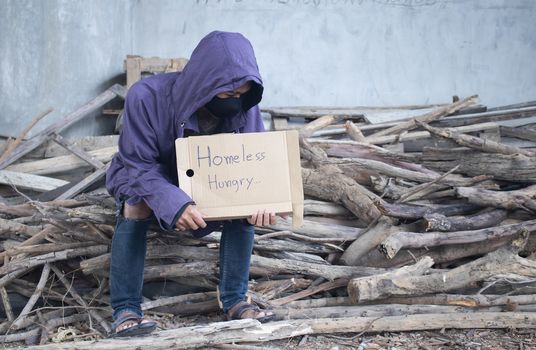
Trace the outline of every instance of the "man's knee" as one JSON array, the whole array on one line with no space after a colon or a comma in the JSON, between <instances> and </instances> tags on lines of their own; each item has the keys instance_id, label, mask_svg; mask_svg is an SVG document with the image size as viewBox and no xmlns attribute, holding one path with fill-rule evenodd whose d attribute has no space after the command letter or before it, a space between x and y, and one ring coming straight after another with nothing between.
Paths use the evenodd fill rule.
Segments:
<instances>
[{"instance_id":1,"label":"man's knee","mask_svg":"<svg viewBox=\"0 0 536 350\"><path fill-rule=\"evenodd\" d=\"M126 202L124 203L123 216L128 219L142 220L148 218L152 215L152 211L147 205L144 201L140 201L140 202L134 205L130 205Z\"/></svg>"}]
</instances>

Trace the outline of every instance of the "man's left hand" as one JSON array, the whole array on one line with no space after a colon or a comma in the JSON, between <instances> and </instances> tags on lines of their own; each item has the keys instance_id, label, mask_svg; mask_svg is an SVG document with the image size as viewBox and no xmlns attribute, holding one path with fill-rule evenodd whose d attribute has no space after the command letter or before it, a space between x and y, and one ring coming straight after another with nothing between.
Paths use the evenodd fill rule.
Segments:
<instances>
[{"instance_id":1,"label":"man's left hand","mask_svg":"<svg viewBox=\"0 0 536 350\"><path fill-rule=\"evenodd\" d=\"M276 214L272 212L268 212L265 210L260 210L247 219L248 223L252 225L259 226L263 226L274 225L276 222Z\"/></svg>"}]
</instances>

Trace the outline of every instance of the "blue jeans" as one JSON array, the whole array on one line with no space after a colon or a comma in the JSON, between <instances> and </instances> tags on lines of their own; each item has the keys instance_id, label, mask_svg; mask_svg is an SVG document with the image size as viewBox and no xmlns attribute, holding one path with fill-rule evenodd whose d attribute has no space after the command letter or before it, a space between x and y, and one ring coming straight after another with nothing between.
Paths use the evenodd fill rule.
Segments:
<instances>
[{"instance_id":1,"label":"blue jeans","mask_svg":"<svg viewBox=\"0 0 536 350\"><path fill-rule=\"evenodd\" d=\"M128 311L133 312L141 317L143 313L141 309L144 265L146 250L146 233L154 218L153 216L145 220L126 219L122 214L123 200L118 205L116 224L112 242L110 269L110 296L114 321L121 312ZM220 245L220 280L219 284L220 298L225 312L237 303L245 299L248 287L250 262L254 238L254 227L244 220L224 221Z\"/></svg>"}]
</instances>

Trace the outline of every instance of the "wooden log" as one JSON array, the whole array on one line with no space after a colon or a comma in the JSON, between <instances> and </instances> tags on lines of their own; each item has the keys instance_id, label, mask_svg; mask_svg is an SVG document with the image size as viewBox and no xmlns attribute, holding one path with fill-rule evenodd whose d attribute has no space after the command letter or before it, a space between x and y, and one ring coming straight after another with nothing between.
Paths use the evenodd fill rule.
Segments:
<instances>
[{"instance_id":1,"label":"wooden log","mask_svg":"<svg viewBox=\"0 0 536 350\"><path fill-rule=\"evenodd\" d=\"M312 121L303 126L300 130L300 134L303 137L307 138L311 136L314 132L327 126L332 124L338 120L341 119L336 116L332 115L325 115Z\"/></svg>"},{"instance_id":2,"label":"wooden log","mask_svg":"<svg viewBox=\"0 0 536 350\"><path fill-rule=\"evenodd\" d=\"M0 253L0 257L8 256L10 257L15 256L21 254L42 254L72 249L94 246L96 245L95 242L76 242L74 243L44 243L32 245L23 245L21 244L11 248L5 250L4 252Z\"/></svg>"},{"instance_id":3,"label":"wooden log","mask_svg":"<svg viewBox=\"0 0 536 350\"><path fill-rule=\"evenodd\" d=\"M328 254L340 250L339 248L333 245L326 243L326 241L339 241L342 239L322 238L315 238L317 237L308 239L311 241L317 240L318 241L323 241L322 243L318 243L292 240L284 239L285 240L275 239L256 239L254 243L254 249L260 251L265 251L274 252L283 251L300 252L318 254ZM215 244L207 245L211 248L215 248L219 247L221 233L216 232L208 236L202 238L203 241L208 242L212 242ZM284 233L292 231L288 230L289 231L279 231ZM291 237L293 234L296 238L296 234L291 233Z\"/></svg>"},{"instance_id":4,"label":"wooden log","mask_svg":"<svg viewBox=\"0 0 536 350\"><path fill-rule=\"evenodd\" d=\"M321 147L329 157L350 158L356 158L371 159L386 162L410 170L435 173L419 165L420 155L411 154L391 151L383 147L361 142L345 140L315 139L307 139L310 143Z\"/></svg>"},{"instance_id":5,"label":"wooden log","mask_svg":"<svg viewBox=\"0 0 536 350\"><path fill-rule=\"evenodd\" d=\"M12 220L0 219L0 234L9 233L7 232L18 234L22 234L28 236L34 236L40 232L40 227L36 227L18 223Z\"/></svg>"},{"instance_id":6,"label":"wooden log","mask_svg":"<svg viewBox=\"0 0 536 350\"><path fill-rule=\"evenodd\" d=\"M444 174L438 177L432 181L413 186L400 195L396 202L399 203L404 202L408 202L417 200L431 193L448 188L448 186L444 185L437 185L438 181L439 182L451 174L459 168L459 166L456 166ZM484 177L480 179L475 179L475 182L480 180L484 181L488 179Z\"/></svg>"},{"instance_id":7,"label":"wooden log","mask_svg":"<svg viewBox=\"0 0 536 350\"><path fill-rule=\"evenodd\" d=\"M234 342L254 342L288 338L309 334L329 334L333 333L399 331L424 330L450 328L536 328L536 314L529 312L474 312L476 313L429 314L377 317L353 317L333 319L300 320L280 321L262 324L255 320L244 320L215 323L203 326L186 327L155 332L145 337L133 338L126 342L122 340L110 339L105 339L97 341L84 341L41 346L37 347L28 347L29 350L35 349L45 350L49 349L60 350L74 349L81 350L89 349L94 350L104 349L109 350L140 348L151 350L184 349L199 347L205 345L223 344Z\"/></svg>"},{"instance_id":8,"label":"wooden log","mask_svg":"<svg viewBox=\"0 0 536 350\"><path fill-rule=\"evenodd\" d=\"M448 217L435 213L425 215L423 218L426 231L449 231L474 230L495 226L507 218L507 211L502 209L496 209L494 210L487 210L472 216Z\"/></svg>"},{"instance_id":9,"label":"wooden log","mask_svg":"<svg viewBox=\"0 0 536 350\"><path fill-rule=\"evenodd\" d=\"M213 300L217 298L217 292L203 292L201 293L197 293L175 296L171 297L161 298L154 300L144 302L141 306L143 311L154 309L159 307L168 306L176 304L182 304L195 303L203 301Z\"/></svg>"},{"instance_id":10,"label":"wooden log","mask_svg":"<svg viewBox=\"0 0 536 350\"><path fill-rule=\"evenodd\" d=\"M255 255L253 255L251 261L251 267L260 268L269 271L273 276L282 273L293 273L324 278L330 281L340 278L348 278L354 276L363 276L381 273L385 272L387 270L382 269L362 267L330 265L309 263L294 260L278 259L272 259Z\"/></svg>"},{"instance_id":11,"label":"wooden log","mask_svg":"<svg viewBox=\"0 0 536 350\"><path fill-rule=\"evenodd\" d=\"M505 126L501 126L500 128L500 132L502 136L508 136L531 141L536 142L536 131L529 130L525 128L514 128Z\"/></svg>"},{"instance_id":12,"label":"wooden log","mask_svg":"<svg viewBox=\"0 0 536 350\"><path fill-rule=\"evenodd\" d=\"M461 115L455 115L446 117L432 123L434 126L445 127L454 127L473 124L493 121L496 122L516 120L534 116L536 111L536 106L512 106L512 108L499 110L494 108L490 108L485 112L473 113Z\"/></svg>"},{"instance_id":13,"label":"wooden log","mask_svg":"<svg viewBox=\"0 0 536 350\"><path fill-rule=\"evenodd\" d=\"M423 160L423 165L432 169L439 171L444 171L455 165L460 165L458 172L470 176L475 176L483 174L490 175L499 180L505 180L513 182L526 182L530 183L536 181L536 157L530 157L520 154L508 155L471 151L467 148L455 148L445 149L429 147L424 147L422 156Z\"/></svg>"},{"instance_id":14,"label":"wooden log","mask_svg":"<svg viewBox=\"0 0 536 350\"><path fill-rule=\"evenodd\" d=\"M435 180L439 183L454 186L470 186L475 183L475 179L469 178L454 174L446 176L445 178L441 178L441 175L432 175L425 173L403 169L378 161L368 159L352 158L340 158L338 159L330 159L327 163L334 164L344 164L357 166L384 174L388 176L401 178L421 183L430 182ZM481 179L476 179L476 181L481 181Z\"/></svg>"},{"instance_id":15,"label":"wooden log","mask_svg":"<svg viewBox=\"0 0 536 350\"><path fill-rule=\"evenodd\" d=\"M453 140L460 145L488 153L496 153L509 155L520 154L527 156L535 156L536 154L532 151L528 151L515 147L499 143L491 140L464 134L454 129L442 128L438 128L430 126L425 123L417 122L419 126L436 135Z\"/></svg>"},{"instance_id":16,"label":"wooden log","mask_svg":"<svg viewBox=\"0 0 536 350\"><path fill-rule=\"evenodd\" d=\"M378 218L378 222L357 239L348 247L340 258L341 261L346 265L356 265L357 261L358 261L369 252L375 248L392 234L402 228L395 226L393 220L384 216Z\"/></svg>"},{"instance_id":17,"label":"wooden log","mask_svg":"<svg viewBox=\"0 0 536 350\"><path fill-rule=\"evenodd\" d=\"M428 147L431 148L447 149L456 148L460 146L455 142L453 140L442 138L433 134L431 134L429 138L423 138L412 140L407 140L402 143L404 152L410 154L417 154L420 156L424 149Z\"/></svg>"},{"instance_id":18,"label":"wooden log","mask_svg":"<svg viewBox=\"0 0 536 350\"><path fill-rule=\"evenodd\" d=\"M379 250L373 250L359 260L355 262L355 265L383 268L388 268L401 267L413 263L418 259L425 256L431 257L436 264L442 264L452 262L469 257L477 257L495 250L508 244L518 237L518 235L512 235L514 236L487 240L485 245L479 242L463 244L445 245L434 247L428 247L412 249L402 249L392 258L388 258Z\"/></svg>"},{"instance_id":19,"label":"wooden log","mask_svg":"<svg viewBox=\"0 0 536 350\"><path fill-rule=\"evenodd\" d=\"M268 113L273 116L291 118L299 118L316 119L326 115L332 115L354 120L359 121L366 122L362 108L345 108L323 107L280 107L276 108L263 108L262 111Z\"/></svg>"},{"instance_id":20,"label":"wooden log","mask_svg":"<svg viewBox=\"0 0 536 350\"><path fill-rule=\"evenodd\" d=\"M18 188L44 192L45 191L49 191L68 184L68 182L66 181L49 177L30 174L24 172L7 170L0 170L0 183L5 185L14 186Z\"/></svg>"},{"instance_id":21,"label":"wooden log","mask_svg":"<svg viewBox=\"0 0 536 350\"><path fill-rule=\"evenodd\" d=\"M83 256L94 256L103 254L108 251L108 245L96 245L88 247L72 249L67 249L62 251L49 253L37 256L25 258L18 260L12 260L7 264L1 267L0 268L0 274L2 275L11 273L23 269L28 269L37 266L57 261L66 260L74 257Z\"/></svg>"},{"instance_id":22,"label":"wooden log","mask_svg":"<svg viewBox=\"0 0 536 350\"><path fill-rule=\"evenodd\" d=\"M387 144L395 142L404 142L430 138L433 134L428 131L416 131L414 132L410 132L399 135L390 135L375 137L368 137L367 140L370 144L380 145ZM494 122L484 122L486 123L475 124L451 128L455 131L462 133L466 133L489 130L490 129L496 129L498 126L498 124Z\"/></svg>"},{"instance_id":23,"label":"wooden log","mask_svg":"<svg viewBox=\"0 0 536 350\"><path fill-rule=\"evenodd\" d=\"M265 257L280 259L295 260L299 261L312 263L330 265L326 260L319 256L314 254L301 253L295 252L275 251L273 252L266 252ZM339 247L338 249L343 252L343 249Z\"/></svg>"},{"instance_id":24,"label":"wooden log","mask_svg":"<svg viewBox=\"0 0 536 350\"><path fill-rule=\"evenodd\" d=\"M13 280L27 273L32 269L29 268L21 268L21 269L8 273L2 277L0 279L0 288L5 286Z\"/></svg>"},{"instance_id":25,"label":"wooden log","mask_svg":"<svg viewBox=\"0 0 536 350\"><path fill-rule=\"evenodd\" d=\"M460 187L456 188L456 193L458 197L466 198L471 203L486 206L508 209L508 210L521 209L536 212L536 200L531 198L536 198L536 184L519 190L509 191L495 191L466 187Z\"/></svg>"},{"instance_id":26,"label":"wooden log","mask_svg":"<svg viewBox=\"0 0 536 350\"><path fill-rule=\"evenodd\" d=\"M190 259L198 261L214 261L218 260L218 252L213 249L209 249L205 247L192 247L181 245L158 245L150 244L147 248L146 259L149 260L154 259L175 258L179 257L185 259ZM106 270L109 268L110 254L108 253L93 258L82 260L80 263L80 267L85 274L89 274L97 272L99 270Z\"/></svg>"},{"instance_id":27,"label":"wooden log","mask_svg":"<svg viewBox=\"0 0 536 350\"><path fill-rule=\"evenodd\" d=\"M16 205L7 205L3 203L0 203L0 213L21 217L32 216L40 213L37 208L43 210L52 209L60 207L70 208L75 207L81 206L87 203L83 201L75 200L64 200L62 201L38 202L27 203Z\"/></svg>"},{"instance_id":28,"label":"wooden log","mask_svg":"<svg viewBox=\"0 0 536 350\"><path fill-rule=\"evenodd\" d=\"M7 291L5 287L0 287L0 296L2 300L3 310L7 319L8 322L13 322L15 318L14 316L13 309L11 303L10 298Z\"/></svg>"},{"instance_id":29,"label":"wooden log","mask_svg":"<svg viewBox=\"0 0 536 350\"><path fill-rule=\"evenodd\" d=\"M300 137L300 144L302 148L302 156L316 164L317 168L313 169L302 168L302 175L305 194L318 198L340 203L366 223L370 223L379 217L380 213L376 208L371 200L373 198L380 200L377 196L367 190L352 179L344 175L336 166L322 164L327 160L327 156L323 150L317 146L310 145L304 138Z\"/></svg>"},{"instance_id":30,"label":"wooden log","mask_svg":"<svg viewBox=\"0 0 536 350\"><path fill-rule=\"evenodd\" d=\"M331 202L327 202L308 199L304 199L304 216L310 215L325 216L348 216L352 214L347 209L340 205Z\"/></svg>"},{"instance_id":31,"label":"wooden log","mask_svg":"<svg viewBox=\"0 0 536 350\"><path fill-rule=\"evenodd\" d=\"M291 231L276 231L274 232L268 233L261 235L256 236L255 238L257 242L264 239L273 238L292 238L296 240L302 240L306 242L323 243L336 249L339 249L334 246L326 243L333 242L340 242L345 241L345 239L337 238L318 238L297 234Z\"/></svg>"},{"instance_id":32,"label":"wooden log","mask_svg":"<svg viewBox=\"0 0 536 350\"><path fill-rule=\"evenodd\" d=\"M362 234L363 230L364 229L335 224L321 223L306 219L301 227L293 229L291 221L278 217L277 216L275 225L266 226L268 228L277 231L289 231L315 238L332 238L336 240L354 240ZM203 238L209 241L216 241L220 238L220 233L215 233Z\"/></svg>"},{"instance_id":33,"label":"wooden log","mask_svg":"<svg viewBox=\"0 0 536 350\"><path fill-rule=\"evenodd\" d=\"M380 214L369 197L375 196L355 181L341 173L339 169L327 166L319 169L302 169L302 177L304 181L304 193L310 196L342 204L358 218L366 223L373 222Z\"/></svg>"},{"instance_id":34,"label":"wooden log","mask_svg":"<svg viewBox=\"0 0 536 350\"><path fill-rule=\"evenodd\" d=\"M259 346L247 345L243 345L235 344L234 342L231 344L224 344L216 345L216 349L240 350L283 350L283 348L269 346L271 347ZM204 349L202 350L206 350L208 349Z\"/></svg>"},{"instance_id":35,"label":"wooden log","mask_svg":"<svg viewBox=\"0 0 536 350\"><path fill-rule=\"evenodd\" d=\"M423 314L446 314L476 312L500 312L505 310L500 306L485 307L477 309L467 308L463 306L453 305L436 305L414 304L407 305L405 304L387 304L385 305L339 306L308 308L299 309L282 307L271 310L274 312L276 320L308 319L329 318L362 317L374 317L397 316Z\"/></svg>"},{"instance_id":36,"label":"wooden log","mask_svg":"<svg viewBox=\"0 0 536 350\"><path fill-rule=\"evenodd\" d=\"M433 259L427 256L425 256L412 265L402 267L392 271L364 278L356 278L349 280L347 288L349 297L352 302L356 304L362 301L379 299L378 294L378 289L382 289L381 285L387 283L392 280L400 280L406 278L411 278L422 275L428 271L434 263Z\"/></svg>"},{"instance_id":37,"label":"wooden log","mask_svg":"<svg viewBox=\"0 0 536 350\"><path fill-rule=\"evenodd\" d=\"M301 290L306 289L311 286L312 280L308 279L300 278L289 278L291 279L274 280L270 280L257 282L250 287L250 290L255 292L259 295L265 300L269 300L274 299L281 296L285 292L289 292L295 290Z\"/></svg>"},{"instance_id":38,"label":"wooden log","mask_svg":"<svg viewBox=\"0 0 536 350\"><path fill-rule=\"evenodd\" d=\"M216 262L208 262L205 261L201 262L195 262L176 264L170 264L154 266L146 266L144 270L144 280L149 280L159 278L181 277L205 275L213 275L218 271Z\"/></svg>"},{"instance_id":39,"label":"wooden log","mask_svg":"<svg viewBox=\"0 0 536 350\"><path fill-rule=\"evenodd\" d=\"M435 213L447 216L462 215L470 214L482 208L482 207L475 204L467 203L450 204L431 206L422 206L402 204L391 204L386 202L376 203L376 204L383 214L391 217L405 219L419 219L427 215Z\"/></svg>"},{"instance_id":40,"label":"wooden log","mask_svg":"<svg viewBox=\"0 0 536 350\"><path fill-rule=\"evenodd\" d=\"M167 306L159 307L152 310L155 312L160 312L168 314L178 315L183 316L197 316L205 314L210 314L222 311L217 298L213 298L213 299L205 301L196 302L185 304L178 304Z\"/></svg>"},{"instance_id":41,"label":"wooden log","mask_svg":"<svg viewBox=\"0 0 536 350\"><path fill-rule=\"evenodd\" d=\"M531 232L536 231L536 220L532 220L516 224L506 225L476 230L449 232L429 232L425 233L403 232L398 232L392 235L381 244L380 249L389 257L394 257L401 248L412 248L431 247L450 244L463 244L477 242L482 242L491 239L512 236L522 231Z\"/></svg>"},{"instance_id":42,"label":"wooden log","mask_svg":"<svg viewBox=\"0 0 536 350\"><path fill-rule=\"evenodd\" d=\"M308 296L313 295L320 292L334 289L346 286L348 283L348 279L344 278L340 279L323 283L317 286L312 286L308 288L297 293L292 294L282 298L277 299L270 301L271 305L279 306L284 305L290 302L304 298Z\"/></svg>"},{"instance_id":43,"label":"wooden log","mask_svg":"<svg viewBox=\"0 0 536 350\"><path fill-rule=\"evenodd\" d=\"M6 170L30 174L41 175L46 175L70 171L77 169L91 167L88 163L74 155L69 155L67 156L61 156L11 165L6 168ZM117 147L114 146L87 152L93 158L103 163L109 162L117 151Z\"/></svg>"},{"instance_id":44,"label":"wooden log","mask_svg":"<svg viewBox=\"0 0 536 350\"><path fill-rule=\"evenodd\" d=\"M381 194L381 198L387 198L395 200L399 199L401 195L406 192L409 185L408 181L403 180L382 175L376 176L370 176L371 186L376 193ZM440 186L445 186L443 185L437 185Z\"/></svg>"},{"instance_id":45,"label":"wooden log","mask_svg":"<svg viewBox=\"0 0 536 350\"><path fill-rule=\"evenodd\" d=\"M346 130L351 139L358 142L362 142L366 143L366 139L362 132L361 131L358 126L357 126L351 121L346 121L345 126Z\"/></svg>"},{"instance_id":46,"label":"wooden log","mask_svg":"<svg viewBox=\"0 0 536 350\"><path fill-rule=\"evenodd\" d=\"M325 298L312 299L298 300L288 303L285 307L296 309L304 309L325 307L336 306L353 306L348 297L323 297Z\"/></svg>"},{"instance_id":47,"label":"wooden log","mask_svg":"<svg viewBox=\"0 0 536 350\"><path fill-rule=\"evenodd\" d=\"M509 249L501 248L483 257L445 272L436 273L420 276L401 276L381 278L381 276L373 276L369 278L361 278L350 281L348 291L351 298L355 303L386 298L393 296L418 295L448 291L463 288L473 283L485 280L500 275L516 275L534 278L536 274L536 262L520 257Z\"/></svg>"},{"instance_id":48,"label":"wooden log","mask_svg":"<svg viewBox=\"0 0 536 350\"><path fill-rule=\"evenodd\" d=\"M34 215L36 211L35 208L25 205L8 205L4 203L0 203L0 213L14 216L19 217L25 217Z\"/></svg>"},{"instance_id":49,"label":"wooden log","mask_svg":"<svg viewBox=\"0 0 536 350\"><path fill-rule=\"evenodd\" d=\"M464 294L432 294L416 297L395 297L382 301L383 303L406 304L410 305L415 304L446 305L451 305L462 306L468 308L475 308L497 306L510 306L534 304L536 301L536 294L524 295L504 295L482 294L462 295Z\"/></svg>"},{"instance_id":50,"label":"wooden log","mask_svg":"<svg viewBox=\"0 0 536 350\"><path fill-rule=\"evenodd\" d=\"M431 123L435 126L448 127L456 127L488 122L496 122L500 125L503 123L508 123L513 121L517 122L521 119L528 119L535 115L536 107L533 106L526 108L514 108L506 110L501 110L486 112L486 108L477 107L475 106L466 108L459 112L453 115L445 117ZM385 129L396 125L403 121L406 121L412 118L406 118L394 120L390 119L392 121L386 122L382 122L371 124L361 126L361 130L369 135L375 131ZM525 125L529 123L528 121L524 121ZM437 108L442 105L436 105ZM513 126L519 126L518 124Z\"/></svg>"},{"instance_id":51,"label":"wooden log","mask_svg":"<svg viewBox=\"0 0 536 350\"><path fill-rule=\"evenodd\" d=\"M42 249L40 245L29 248L33 245L43 242L47 237L51 233L55 232L56 228L51 225L45 225L44 229L34 234L30 238L20 243L15 246L5 250L5 251L0 253L0 258L3 258L7 256L13 256L17 254L24 253L31 253L40 252L42 253L54 251L63 250L63 249L57 249L55 243L53 249L50 245L48 248L52 248L53 250ZM66 247L64 249L77 248L77 247L88 246L87 245Z\"/></svg>"},{"instance_id":52,"label":"wooden log","mask_svg":"<svg viewBox=\"0 0 536 350\"><path fill-rule=\"evenodd\" d=\"M410 130L415 128L418 126L417 122L422 122L427 123L432 121L437 120L447 115L451 114L471 105L476 103L478 99L478 95L474 95L467 98L461 101L458 101L446 106L441 107L426 114L409 120L405 122L400 123L387 129L385 129L368 136L367 139L371 139L377 137L395 134Z\"/></svg>"}]
</instances>

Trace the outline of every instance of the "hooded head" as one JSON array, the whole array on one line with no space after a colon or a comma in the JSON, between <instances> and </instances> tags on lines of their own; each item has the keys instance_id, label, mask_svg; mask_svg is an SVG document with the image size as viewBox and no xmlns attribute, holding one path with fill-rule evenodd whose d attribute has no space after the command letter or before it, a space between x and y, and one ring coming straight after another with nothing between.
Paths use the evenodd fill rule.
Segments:
<instances>
[{"instance_id":1,"label":"hooded head","mask_svg":"<svg viewBox=\"0 0 536 350\"><path fill-rule=\"evenodd\" d=\"M186 120L199 108L205 106L214 114L215 110L221 115L229 116L239 109L245 112L259 103L262 97L263 88L262 83L253 49L249 41L241 34L215 31L204 37L194 50L189 61L175 83L172 91L175 108L175 116L177 120ZM250 84L249 89L238 98L231 97L222 99L216 95L228 92L234 92ZM245 113L238 113L243 117Z\"/></svg>"}]
</instances>

